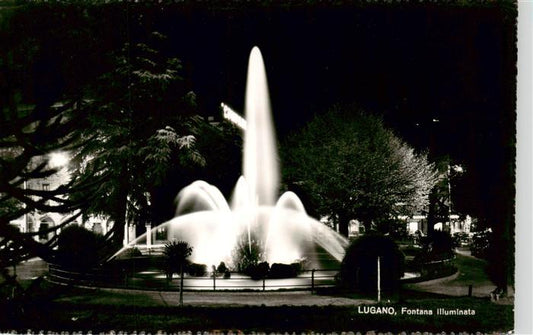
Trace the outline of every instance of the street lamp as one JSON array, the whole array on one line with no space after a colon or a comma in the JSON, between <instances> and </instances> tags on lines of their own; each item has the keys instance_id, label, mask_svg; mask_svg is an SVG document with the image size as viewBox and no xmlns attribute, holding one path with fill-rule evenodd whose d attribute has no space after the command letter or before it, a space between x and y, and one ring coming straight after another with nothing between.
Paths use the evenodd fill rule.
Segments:
<instances>
[{"instance_id":1,"label":"street lamp","mask_svg":"<svg viewBox=\"0 0 533 335\"><path fill-rule=\"evenodd\" d=\"M52 168L61 168L67 165L69 161L69 157L67 153L59 151L60 152L53 152L49 154L49 166Z\"/></svg>"}]
</instances>

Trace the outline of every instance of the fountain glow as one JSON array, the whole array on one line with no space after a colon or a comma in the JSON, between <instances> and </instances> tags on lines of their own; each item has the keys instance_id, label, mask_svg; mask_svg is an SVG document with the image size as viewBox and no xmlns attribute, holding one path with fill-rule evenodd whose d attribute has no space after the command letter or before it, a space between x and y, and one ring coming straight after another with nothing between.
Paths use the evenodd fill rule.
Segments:
<instances>
[{"instance_id":1,"label":"fountain glow","mask_svg":"<svg viewBox=\"0 0 533 335\"><path fill-rule=\"evenodd\" d=\"M279 182L279 170L274 131L271 114L267 80L262 56L258 48L254 47L251 52L249 60L245 102L245 120L223 103L222 106L225 117L235 119L244 131L243 174L239 179L235 187L230 206L218 189L204 181L196 181L180 191L176 199L177 205L175 218L155 228L166 228L168 240L184 240L194 247L191 261L211 266L223 261L227 264L232 264L232 256L238 243L246 238L250 249L253 240L264 248L265 260L270 263L291 263L302 258L311 245L318 244L336 259L341 261L348 242L345 238L318 221L308 216L300 199L292 192L285 192L277 201ZM129 244L133 245L141 243L147 238L145 233ZM128 248L121 249L115 256Z\"/></svg>"}]
</instances>

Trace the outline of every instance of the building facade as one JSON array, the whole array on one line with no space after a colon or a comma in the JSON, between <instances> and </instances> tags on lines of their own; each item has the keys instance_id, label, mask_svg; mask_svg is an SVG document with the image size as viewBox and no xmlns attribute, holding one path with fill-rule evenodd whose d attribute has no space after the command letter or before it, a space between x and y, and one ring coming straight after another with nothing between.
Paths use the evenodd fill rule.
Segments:
<instances>
[{"instance_id":1,"label":"building facade","mask_svg":"<svg viewBox=\"0 0 533 335\"><path fill-rule=\"evenodd\" d=\"M47 232L52 228L61 225L76 213L66 213L44 212L37 210L33 210L21 217L9 223L16 227L23 233L40 233L35 235L35 240L43 243L48 241L61 232L60 228ZM70 174L65 164L59 171L54 174L47 177L28 180L23 185L24 189L40 190L45 191L52 191L63 185L67 184L70 180ZM101 234L105 234L112 228L112 223L106 218L102 216L85 216L81 215L74 221L70 224L76 224L96 233ZM35 158L30 167L43 163L43 161L48 160L50 164L56 164L61 162L53 162L54 159L68 159L68 156L61 157L53 157L48 155ZM54 205L52 200L48 205Z\"/></svg>"}]
</instances>

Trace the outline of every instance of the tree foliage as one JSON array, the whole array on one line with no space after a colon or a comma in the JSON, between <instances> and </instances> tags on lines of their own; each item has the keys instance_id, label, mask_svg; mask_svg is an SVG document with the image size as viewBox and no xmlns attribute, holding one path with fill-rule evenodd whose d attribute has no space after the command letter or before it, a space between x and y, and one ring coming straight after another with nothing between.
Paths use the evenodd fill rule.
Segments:
<instances>
[{"instance_id":1,"label":"tree foliage","mask_svg":"<svg viewBox=\"0 0 533 335\"><path fill-rule=\"evenodd\" d=\"M74 199L69 196L74 192L80 192L99 183L99 176L76 183L66 181L57 188L46 190L32 188L32 181L54 176L60 168L49 164L50 156L53 152L78 150L85 143L77 130L85 125L86 111L80 108L82 100L82 86L92 79L102 68L92 66L100 61L95 34L91 34L91 29L95 28L79 8L69 7L61 11L48 11L47 6L22 5L3 9L0 19L0 44L4 47L0 51L0 177L0 267L37 255L46 260L51 260L54 252L52 248L57 242L54 238L43 245L34 239L36 234L53 232L69 224L78 217L87 200L82 198ZM9 222L33 211L63 213L65 217L61 224L40 232L21 231ZM69 18L69 29L64 28L65 16Z\"/></svg>"},{"instance_id":2,"label":"tree foliage","mask_svg":"<svg viewBox=\"0 0 533 335\"><path fill-rule=\"evenodd\" d=\"M454 257L454 245L453 240L449 232L441 231L434 231L432 235L424 238L423 243L423 248L419 254L415 256L415 261L420 263L450 259Z\"/></svg>"},{"instance_id":3,"label":"tree foliage","mask_svg":"<svg viewBox=\"0 0 533 335\"><path fill-rule=\"evenodd\" d=\"M233 251L233 264L235 269L239 272L245 273L249 275L254 271L258 264L265 262L265 258L264 247L258 238L252 235L249 240L247 234L242 234L239 238L235 247Z\"/></svg>"},{"instance_id":4,"label":"tree foliage","mask_svg":"<svg viewBox=\"0 0 533 335\"><path fill-rule=\"evenodd\" d=\"M194 112L195 94L187 90L181 74L180 60L161 54L157 48L164 48L164 36L153 33L149 44L133 42L106 58L125 34L107 35L98 28L98 9L73 6L60 6L54 11L45 6L22 6L20 10L5 12L1 19L0 42L4 46L0 53L0 216L1 261L10 263L35 255L51 260L55 238L44 245L33 239L38 232L22 232L8 223L32 211L64 213L67 218L59 225L51 227L44 233L51 232L72 223L80 214L106 214L116 222L111 238L120 243L127 212L129 221L142 222L150 220L150 185L162 184L167 174L178 166L203 164L203 159L195 149L196 139L191 130L197 121L191 117ZM56 189L44 190L27 188L29 182L54 175L59 169L48 164L50 154L57 151L68 152L74 156L69 166L75 173L72 179Z\"/></svg>"},{"instance_id":5,"label":"tree foliage","mask_svg":"<svg viewBox=\"0 0 533 335\"><path fill-rule=\"evenodd\" d=\"M55 261L61 265L70 268L74 268L80 270L88 270L97 265L103 255L101 253L102 247L105 242L103 236L102 236L77 225L70 225L62 230L58 238L58 250Z\"/></svg>"},{"instance_id":6,"label":"tree foliage","mask_svg":"<svg viewBox=\"0 0 533 335\"><path fill-rule=\"evenodd\" d=\"M52 252L49 248L36 242L33 238L37 233L46 233L60 228L76 219L80 214L79 209L84 206L85 199L74 200L69 198L72 192L89 187L94 183L98 183L98 177L74 185L68 181L54 189L46 190L29 187L31 181L49 177L57 173L60 168L50 164L50 154L59 150L76 149L80 144L77 134L75 122L70 115L75 107L71 103L54 108L50 107L43 108L35 107L26 113L15 106L3 108L0 123L2 127L0 139L0 203L0 235L3 247L2 261L11 262L36 254L46 259L50 258ZM10 225L10 221L15 220L34 210L45 212L65 213L66 218L61 225L50 228L46 231L21 233L16 227ZM24 251L11 254L6 250L18 249L23 246ZM48 245L53 246L56 240L51 240ZM11 248L4 248L9 244Z\"/></svg>"},{"instance_id":7,"label":"tree foliage","mask_svg":"<svg viewBox=\"0 0 533 335\"><path fill-rule=\"evenodd\" d=\"M166 264L167 278L172 279L172 274L176 272L180 273L180 291L179 302L180 306L183 305L183 286L184 274L185 268L189 263L188 257L192 254L193 248L187 242L183 241L173 241L165 245L164 255L166 259Z\"/></svg>"},{"instance_id":8,"label":"tree foliage","mask_svg":"<svg viewBox=\"0 0 533 335\"><path fill-rule=\"evenodd\" d=\"M200 166L204 164L204 159L196 149L196 138L193 134L195 126L200 120L194 118L195 94L187 90L181 75L182 64L177 58L167 57L158 48L164 48L165 37L158 33L154 32L147 43L126 44L121 51L114 55L114 65L111 71L99 77L95 84L88 88L87 99L84 106L89 112L89 125L83 130L83 136L88 142L77 154L77 168L74 175L76 181L82 182L95 176L101 176L103 182L88 191L77 194L78 197L91 197L91 203L86 212L107 215L114 221L113 240L118 244L122 242L124 223L129 222L141 225L151 221L151 199L154 188L163 183L170 172L185 166Z\"/></svg>"},{"instance_id":9,"label":"tree foliage","mask_svg":"<svg viewBox=\"0 0 533 335\"><path fill-rule=\"evenodd\" d=\"M44 246L33 239L36 234L52 232L74 221L80 214L79 210L85 203L85 199L73 199L69 197L73 191L84 189L99 181L98 177L75 184L68 181L54 189L44 190L31 187L31 182L53 176L62 168L49 163L53 152L76 150L84 144L77 129L83 125L86 114L79 107L79 95L72 93L59 94L54 88L54 79L46 74L36 75L30 78L24 68L38 67L39 60L47 47L44 42L37 43L31 36L17 43L10 43L4 31L0 31L0 37L8 47L0 53L0 176L0 212L1 262L9 263L16 262L31 256L38 255L44 259L51 259L53 251L49 248L57 242L53 239ZM60 224L40 232L22 232L14 226L10 225L10 221L20 218L33 211L63 213L67 218ZM32 82L36 87L31 97L25 95L25 86ZM50 91L42 92L47 87Z\"/></svg>"},{"instance_id":10,"label":"tree foliage","mask_svg":"<svg viewBox=\"0 0 533 335\"><path fill-rule=\"evenodd\" d=\"M188 258L192 253L193 249L187 242L183 241L172 241L165 245L164 254L167 264L169 271L180 273L181 269L188 264Z\"/></svg>"},{"instance_id":11,"label":"tree foliage","mask_svg":"<svg viewBox=\"0 0 533 335\"><path fill-rule=\"evenodd\" d=\"M454 206L457 202L455 201L457 189L460 189L460 182L465 181L461 176L464 171L460 165L452 165L451 157L447 156L433 158L438 174L438 179L429 196L428 221L428 235L432 235L434 230L434 225L440 222L443 224L450 221L450 214L460 214L460 216L464 216L464 214L460 213L458 206Z\"/></svg>"},{"instance_id":12,"label":"tree foliage","mask_svg":"<svg viewBox=\"0 0 533 335\"><path fill-rule=\"evenodd\" d=\"M415 153L413 149L403 142L384 126L380 119L349 108L336 106L327 113L317 116L298 132L289 137L282 149L283 173L287 185L295 184L304 191L319 215L326 215L337 219L344 234L348 234L348 220L357 219L364 223L368 231L373 225L389 220L399 215L410 215L425 208L428 203L428 194L437 180L433 165L428 162L426 156Z\"/></svg>"}]
</instances>

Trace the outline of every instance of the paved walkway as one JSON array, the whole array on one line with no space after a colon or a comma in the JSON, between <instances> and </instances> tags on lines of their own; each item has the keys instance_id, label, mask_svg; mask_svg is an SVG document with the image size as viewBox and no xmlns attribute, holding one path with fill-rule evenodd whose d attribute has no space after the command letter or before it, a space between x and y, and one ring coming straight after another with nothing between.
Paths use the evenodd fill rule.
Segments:
<instances>
[{"instance_id":1,"label":"paved walkway","mask_svg":"<svg viewBox=\"0 0 533 335\"><path fill-rule=\"evenodd\" d=\"M221 291L217 292L185 291L183 295L184 306L207 307L223 306L227 307L236 306L278 306L354 306L364 304L372 304L376 301L361 299L353 299L342 297L315 295L308 291L262 292L231 292L231 294ZM179 306L179 292L159 291L146 291L119 289L111 289L101 288L99 289L92 289L93 293L85 293L57 299L56 301L70 302L91 305L134 305L140 307L148 307Z\"/></svg>"},{"instance_id":2,"label":"paved walkway","mask_svg":"<svg viewBox=\"0 0 533 335\"><path fill-rule=\"evenodd\" d=\"M48 264L39 258L33 258L26 261L24 261L17 265L15 267L11 266L7 269L8 273L12 275L16 273L18 280L30 280L35 279L47 273L48 271ZM0 275L0 280L4 280L3 279Z\"/></svg>"},{"instance_id":3,"label":"paved walkway","mask_svg":"<svg viewBox=\"0 0 533 335\"><path fill-rule=\"evenodd\" d=\"M407 284L403 287L414 290L450 296L463 297L469 295L469 286L472 285L472 296L482 298L488 298L497 286L491 282L484 270L486 262L471 255L469 251L460 251L457 253L464 258L460 263L458 258L458 263L459 271L452 276L411 284ZM496 302L500 304L514 304L514 290L510 285L508 288L508 296Z\"/></svg>"},{"instance_id":4,"label":"paved walkway","mask_svg":"<svg viewBox=\"0 0 533 335\"><path fill-rule=\"evenodd\" d=\"M406 284L404 287L421 291L452 296L464 296L468 295L469 287L467 284L457 282L461 274L458 272L453 275L446 277L413 284ZM489 297L491 291L495 289L495 285L491 283L483 283L480 285L473 285L472 290L472 295L475 297Z\"/></svg>"}]
</instances>

